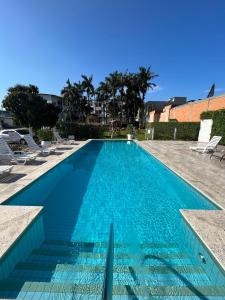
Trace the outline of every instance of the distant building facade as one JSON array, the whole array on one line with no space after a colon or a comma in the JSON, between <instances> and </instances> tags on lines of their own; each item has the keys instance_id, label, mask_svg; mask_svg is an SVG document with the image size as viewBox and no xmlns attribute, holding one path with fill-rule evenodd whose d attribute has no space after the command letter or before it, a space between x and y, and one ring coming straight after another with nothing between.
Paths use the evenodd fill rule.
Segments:
<instances>
[{"instance_id":1,"label":"distant building facade","mask_svg":"<svg viewBox=\"0 0 225 300\"><path fill-rule=\"evenodd\" d=\"M106 102L92 101L90 107L91 105L91 114L94 119L95 117L96 122L100 123L104 125L108 125L112 120L112 118L109 112L108 107L108 103ZM117 121L124 123L126 122L125 116L124 103L120 102L122 103L117 103L119 112L118 113Z\"/></svg>"},{"instance_id":2,"label":"distant building facade","mask_svg":"<svg viewBox=\"0 0 225 300\"><path fill-rule=\"evenodd\" d=\"M180 122L199 122L201 119L201 113L207 111L214 111L222 109L225 109L225 95L222 95L214 97L193 101L187 101L186 97L174 97L164 102L164 108L162 103L161 106L157 108L157 102L154 108L154 103L153 103L152 109L148 109L148 122L167 122L173 120ZM149 102L155 102L151 101ZM160 102L162 101L157 101Z\"/></svg>"},{"instance_id":3,"label":"distant building facade","mask_svg":"<svg viewBox=\"0 0 225 300\"><path fill-rule=\"evenodd\" d=\"M46 100L47 103L55 105L57 107L62 110L63 108L63 101L61 96L59 96L51 94L39 93L40 96L45 100Z\"/></svg>"},{"instance_id":4,"label":"distant building facade","mask_svg":"<svg viewBox=\"0 0 225 300\"><path fill-rule=\"evenodd\" d=\"M150 122L168 122L171 108L181 105L185 103L186 103L187 99L186 97L173 97L166 101L149 101L146 103L147 109L147 121Z\"/></svg>"}]
</instances>

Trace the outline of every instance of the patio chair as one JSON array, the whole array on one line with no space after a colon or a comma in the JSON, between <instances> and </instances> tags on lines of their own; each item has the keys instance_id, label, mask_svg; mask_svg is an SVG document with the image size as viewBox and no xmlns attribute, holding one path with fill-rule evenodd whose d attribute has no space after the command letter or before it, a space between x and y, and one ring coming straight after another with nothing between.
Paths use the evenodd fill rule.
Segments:
<instances>
[{"instance_id":1,"label":"patio chair","mask_svg":"<svg viewBox=\"0 0 225 300\"><path fill-rule=\"evenodd\" d=\"M24 140L25 140L28 147L33 151L38 153L39 154L46 155L50 155L48 154L54 153L56 152L56 148L54 147L42 147L38 145L30 134L26 134L28 135L24 135Z\"/></svg>"},{"instance_id":2,"label":"patio chair","mask_svg":"<svg viewBox=\"0 0 225 300\"><path fill-rule=\"evenodd\" d=\"M72 145L76 144L74 138L74 136L69 136L69 138L68 139L64 138L61 137L57 131L53 131L54 136L57 142L57 143L67 145Z\"/></svg>"},{"instance_id":3,"label":"patio chair","mask_svg":"<svg viewBox=\"0 0 225 300\"><path fill-rule=\"evenodd\" d=\"M13 168L13 166L3 165L4 166L0 166L0 177L2 175L6 175L10 174Z\"/></svg>"},{"instance_id":4,"label":"patio chair","mask_svg":"<svg viewBox=\"0 0 225 300\"><path fill-rule=\"evenodd\" d=\"M210 156L210 159L214 156L218 158L219 158L220 162L224 159L225 159L225 150L220 150L222 151L217 150L215 152L214 150Z\"/></svg>"},{"instance_id":5,"label":"patio chair","mask_svg":"<svg viewBox=\"0 0 225 300\"><path fill-rule=\"evenodd\" d=\"M35 153L28 153L21 151L12 151L8 144L7 143L3 138L0 138L0 159L5 161L5 160L13 163L20 164L25 164L28 162L34 161L37 158L37 154Z\"/></svg>"},{"instance_id":6,"label":"patio chair","mask_svg":"<svg viewBox=\"0 0 225 300\"><path fill-rule=\"evenodd\" d=\"M204 145L199 145L190 147L191 150L196 151L202 153L211 153L215 151L217 146L218 146L219 143L222 138L221 136L213 136L213 137L209 142Z\"/></svg>"}]
</instances>

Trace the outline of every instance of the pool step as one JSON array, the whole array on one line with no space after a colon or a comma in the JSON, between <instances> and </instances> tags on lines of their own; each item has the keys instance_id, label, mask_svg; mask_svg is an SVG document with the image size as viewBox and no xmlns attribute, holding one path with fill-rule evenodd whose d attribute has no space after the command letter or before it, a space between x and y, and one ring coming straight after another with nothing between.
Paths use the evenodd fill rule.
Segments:
<instances>
[{"instance_id":1,"label":"pool step","mask_svg":"<svg viewBox=\"0 0 225 300\"><path fill-rule=\"evenodd\" d=\"M145 285L166 285L184 285L187 283L199 285L204 283L205 285L210 284L207 276L201 268L188 266L172 267L174 266L160 268L152 267L147 268L143 267L126 267L114 266L114 275L113 280L114 284L134 285L138 284ZM67 283L82 284L101 284L103 281L104 267L99 267L91 265L85 267L82 265L78 266L78 265L49 264L27 263L19 263L9 278L19 278L25 281L43 281L60 282L65 280Z\"/></svg>"},{"instance_id":2,"label":"pool step","mask_svg":"<svg viewBox=\"0 0 225 300\"><path fill-rule=\"evenodd\" d=\"M39 249L34 249L28 259L24 262L18 263L8 279L0 282L0 298L8 297L20 299L79 299L100 300L101 296L104 276L107 248L107 243L101 242L94 243L90 242L45 241ZM194 265L192 261L187 254L181 251L176 244L154 243L143 244L136 246L128 244L116 243L114 258L113 277L113 299L119 300L134 299L158 299L166 300L170 297L181 300L188 297L192 300L197 299L203 296L210 300L216 296L215 300L221 300L225 295L225 287L221 287L212 285L207 275L200 266ZM137 252L139 248L141 251Z\"/></svg>"},{"instance_id":3,"label":"pool step","mask_svg":"<svg viewBox=\"0 0 225 300\"><path fill-rule=\"evenodd\" d=\"M104 266L94 265L82 265L74 264L76 265L66 264L60 264L38 263L34 263L22 262L17 264L15 269L20 270L20 269L25 270L35 270L40 271L42 270L53 271L55 270L63 272L104 272ZM201 267L193 265L189 265L175 266L169 265L171 266L135 266L134 268L136 273L143 274L153 273L160 274L167 274L176 272L181 273L192 273L201 274L205 272ZM114 265L113 271L117 273L131 273L130 266L120 265Z\"/></svg>"},{"instance_id":4,"label":"pool step","mask_svg":"<svg viewBox=\"0 0 225 300\"><path fill-rule=\"evenodd\" d=\"M88 247L95 248L95 247L102 248L107 248L108 246L108 242L87 242L77 241L71 242L73 241L55 240L45 240L43 243L43 245L55 245L62 246L79 247L84 248ZM158 242L160 243L143 243L136 245L140 248L176 248L179 246L175 243L162 243ZM126 248L128 247L135 246L135 244L123 243L115 243L114 246L114 248Z\"/></svg>"},{"instance_id":5,"label":"pool step","mask_svg":"<svg viewBox=\"0 0 225 300\"><path fill-rule=\"evenodd\" d=\"M84 257L74 256L60 256L36 255L32 254L27 260L29 262L49 263L53 263L58 264L56 263L65 264L91 264L101 266L105 266L105 259L104 257L100 258ZM140 263L144 266L152 266L175 265L179 266L180 265L193 265L192 261L188 258L184 259L178 258L166 258L160 259L160 257L156 258L158 259L149 259L142 262ZM122 265L129 266L134 266L140 264L138 259L114 259L114 264L117 265L124 266Z\"/></svg>"},{"instance_id":6,"label":"pool step","mask_svg":"<svg viewBox=\"0 0 225 300\"><path fill-rule=\"evenodd\" d=\"M106 252L81 252L70 250L68 251L64 250L57 250L41 248L40 249L36 249L32 251L32 254L37 255L56 256L60 256L64 257L68 256L73 257L73 256L78 257L90 258L97 259L106 258ZM178 258L182 259L184 258L188 258L188 254L179 252L170 253L156 252L144 254L144 257L143 256L142 253L137 253L129 252L127 253L115 253L114 256L115 259L137 259L142 258L147 259L170 258L168 259Z\"/></svg>"},{"instance_id":7,"label":"pool step","mask_svg":"<svg viewBox=\"0 0 225 300\"><path fill-rule=\"evenodd\" d=\"M79 284L63 283L41 282L24 282L20 280L6 280L0 282L0 290L8 294L13 293L18 293L18 299L43 299L45 296L45 294L51 296L51 293L62 297L58 299L63 299L63 295L66 299L70 299L68 296L75 296L80 294L89 296L94 295L101 295L102 289L102 285L89 285ZM201 299L206 299L206 297L225 297L225 286L204 285L198 286L193 285L187 286L146 286L114 285L113 290L113 296L127 296L131 297L133 296L137 297L141 296L146 297L164 297L167 299L169 299L165 297L179 297L185 296L194 297L198 296L200 300ZM70 298L75 299L77 298Z\"/></svg>"}]
</instances>

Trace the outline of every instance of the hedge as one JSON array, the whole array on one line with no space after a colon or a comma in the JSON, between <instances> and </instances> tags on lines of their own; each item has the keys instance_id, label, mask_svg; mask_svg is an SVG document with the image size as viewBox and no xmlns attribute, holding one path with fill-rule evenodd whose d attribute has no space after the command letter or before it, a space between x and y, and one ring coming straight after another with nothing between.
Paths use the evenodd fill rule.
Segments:
<instances>
[{"instance_id":1,"label":"hedge","mask_svg":"<svg viewBox=\"0 0 225 300\"><path fill-rule=\"evenodd\" d=\"M222 139L220 143L221 144L225 145L225 109L222 110L212 111L203 112L201 115L201 119L211 119L213 120L213 124L212 128L211 137L217 135L222 136Z\"/></svg>"},{"instance_id":2,"label":"hedge","mask_svg":"<svg viewBox=\"0 0 225 300\"><path fill-rule=\"evenodd\" d=\"M154 122L148 124L148 128L154 128L154 139L159 140L172 140L174 139L174 135L175 127L177 130L176 135L176 139L179 140L189 140L193 141L198 139L198 136L200 127L200 123L198 122Z\"/></svg>"},{"instance_id":3,"label":"hedge","mask_svg":"<svg viewBox=\"0 0 225 300\"><path fill-rule=\"evenodd\" d=\"M70 135L74 135L75 139L80 140L88 139L91 138L96 139L100 138L104 138L104 131L105 133L107 126L88 124L81 124L70 122L59 123L61 124L58 126L57 126L62 137L66 137L66 138Z\"/></svg>"}]
</instances>

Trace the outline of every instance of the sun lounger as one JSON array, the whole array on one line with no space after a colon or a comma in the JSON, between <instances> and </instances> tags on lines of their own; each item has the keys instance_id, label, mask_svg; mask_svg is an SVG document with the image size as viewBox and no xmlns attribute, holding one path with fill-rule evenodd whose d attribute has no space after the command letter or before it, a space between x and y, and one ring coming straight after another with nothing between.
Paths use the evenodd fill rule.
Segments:
<instances>
[{"instance_id":1,"label":"sun lounger","mask_svg":"<svg viewBox=\"0 0 225 300\"><path fill-rule=\"evenodd\" d=\"M28 153L21 151L15 151L13 152L7 143L3 138L0 138L0 159L6 161L4 160L18 164L25 164L30 161L34 161L36 159L37 155L36 153Z\"/></svg>"},{"instance_id":2,"label":"sun lounger","mask_svg":"<svg viewBox=\"0 0 225 300\"><path fill-rule=\"evenodd\" d=\"M69 136L69 138L67 139L61 137L57 131L53 131L54 136L57 142L57 143L67 145L72 145L76 144L75 139L74 141L74 136Z\"/></svg>"},{"instance_id":3,"label":"sun lounger","mask_svg":"<svg viewBox=\"0 0 225 300\"><path fill-rule=\"evenodd\" d=\"M218 150L215 150L217 151L212 151L214 152L210 155L210 159L214 156L220 159L221 162L224 158L225 160L225 150L220 150L222 151Z\"/></svg>"},{"instance_id":4,"label":"sun lounger","mask_svg":"<svg viewBox=\"0 0 225 300\"><path fill-rule=\"evenodd\" d=\"M190 147L191 150L196 151L202 153L209 153L214 152L219 143L222 138L221 136L214 136L209 142L204 145L203 143L203 145L199 145Z\"/></svg>"},{"instance_id":5,"label":"sun lounger","mask_svg":"<svg viewBox=\"0 0 225 300\"><path fill-rule=\"evenodd\" d=\"M13 166L3 165L4 166L0 166L0 175L5 175L10 174L13 168Z\"/></svg>"},{"instance_id":6,"label":"sun lounger","mask_svg":"<svg viewBox=\"0 0 225 300\"><path fill-rule=\"evenodd\" d=\"M28 135L24 135L24 138L26 142L28 147L33 151L37 152L39 154L48 155L52 153L55 153L56 152L56 148L54 147L42 147L37 144L34 140L32 136L29 133Z\"/></svg>"}]
</instances>

